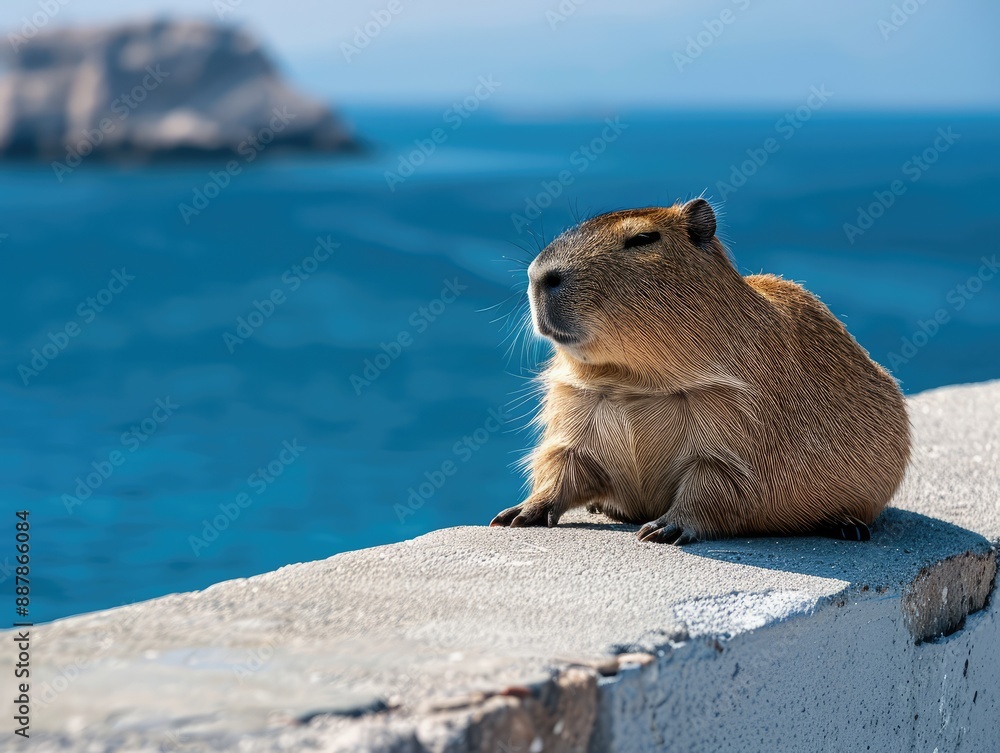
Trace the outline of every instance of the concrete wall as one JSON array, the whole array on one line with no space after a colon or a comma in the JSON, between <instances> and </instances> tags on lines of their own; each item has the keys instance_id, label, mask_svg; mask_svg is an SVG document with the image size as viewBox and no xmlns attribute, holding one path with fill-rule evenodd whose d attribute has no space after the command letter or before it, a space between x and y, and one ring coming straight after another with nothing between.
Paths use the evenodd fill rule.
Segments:
<instances>
[{"instance_id":1,"label":"concrete wall","mask_svg":"<svg viewBox=\"0 0 1000 753\"><path fill-rule=\"evenodd\" d=\"M650 667L630 667L599 685L599 718L589 750L627 752L670 750L685 751L928 751L996 751L1000 749L1000 629L996 605L970 615L962 628L948 637L916 643L904 624L899 596L873 594L840 599L806 619L788 620L714 645L698 642L661 656Z\"/></svg>"},{"instance_id":2,"label":"concrete wall","mask_svg":"<svg viewBox=\"0 0 1000 753\"><path fill-rule=\"evenodd\" d=\"M714 541L681 548L638 543L632 528L578 511L553 529L451 528L395 545L364 550L115 610L70 618L33 629L32 750L117 751L344 751L538 753L542 751L954 751L1000 751L1000 615L991 599L1000 537L1000 383L933 391L910 400L916 443L912 471L868 543L808 538ZM25 750L24 741L6 735L0 749ZM12 679L11 652L4 651L0 676Z\"/></svg>"}]
</instances>

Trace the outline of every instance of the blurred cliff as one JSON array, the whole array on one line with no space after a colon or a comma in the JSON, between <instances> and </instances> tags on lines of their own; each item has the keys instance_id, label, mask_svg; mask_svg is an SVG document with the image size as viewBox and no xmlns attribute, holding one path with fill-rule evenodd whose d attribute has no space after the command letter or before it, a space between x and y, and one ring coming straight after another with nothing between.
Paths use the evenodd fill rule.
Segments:
<instances>
[{"instance_id":1,"label":"blurred cliff","mask_svg":"<svg viewBox=\"0 0 1000 753\"><path fill-rule=\"evenodd\" d=\"M249 158L265 148L348 152L359 146L344 124L327 106L290 88L258 42L242 30L207 22L159 20L45 32L3 50L5 74L0 80L0 156L71 160L92 155L108 158L149 159L159 157L237 154Z\"/></svg>"}]
</instances>

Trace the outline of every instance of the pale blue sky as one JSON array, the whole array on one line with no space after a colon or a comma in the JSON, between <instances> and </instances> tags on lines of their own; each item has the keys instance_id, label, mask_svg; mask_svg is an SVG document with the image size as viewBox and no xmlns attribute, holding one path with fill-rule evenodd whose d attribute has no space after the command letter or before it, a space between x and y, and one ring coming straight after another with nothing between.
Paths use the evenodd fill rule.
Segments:
<instances>
[{"instance_id":1,"label":"pale blue sky","mask_svg":"<svg viewBox=\"0 0 1000 753\"><path fill-rule=\"evenodd\" d=\"M244 25L262 37L297 83L311 92L346 104L416 102L436 104L470 94L480 74L502 83L489 105L500 108L518 108L643 105L666 106L795 105L806 97L811 86L824 85L835 94L830 108L1000 109L1000 46L993 40L1000 26L1000 4L993 0L873 0L712 0L705 2L574 0L508 0L492 3L392 0L400 11L348 63L341 44L351 42L356 27L390 5L390 0L353 0L349 3L307 0L4 0L3 31L15 30L45 3L62 4L50 23L56 25L165 13L217 17L217 9L231 6L224 18ZM896 30L880 22L893 23L893 6L916 8ZM699 34L708 44L687 62L678 57ZM713 37L706 24L722 32Z\"/></svg>"}]
</instances>

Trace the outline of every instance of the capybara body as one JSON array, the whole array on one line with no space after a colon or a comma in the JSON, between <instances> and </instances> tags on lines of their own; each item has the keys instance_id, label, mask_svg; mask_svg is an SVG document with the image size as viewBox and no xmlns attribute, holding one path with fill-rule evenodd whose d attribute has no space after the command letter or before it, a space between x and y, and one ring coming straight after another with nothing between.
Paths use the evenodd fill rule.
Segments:
<instances>
[{"instance_id":1,"label":"capybara body","mask_svg":"<svg viewBox=\"0 0 1000 753\"><path fill-rule=\"evenodd\" d=\"M904 400L893 378L871 359L824 304L799 285L770 275L740 276L717 237L715 215L709 203L698 199L682 205L611 212L587 221L559 236L540 253L529 268L531 310L536 331L556 344L554 357L541 377L545 392L539 416L541 440L528 459L532 491L523 503L498 514L492 525L555 525L566 509L591 504L617 520L643 524L640 539L679 544L720 537L824 533L862 539L901 482L909 457L909 424Z\"/></svg>"}]
</instances>

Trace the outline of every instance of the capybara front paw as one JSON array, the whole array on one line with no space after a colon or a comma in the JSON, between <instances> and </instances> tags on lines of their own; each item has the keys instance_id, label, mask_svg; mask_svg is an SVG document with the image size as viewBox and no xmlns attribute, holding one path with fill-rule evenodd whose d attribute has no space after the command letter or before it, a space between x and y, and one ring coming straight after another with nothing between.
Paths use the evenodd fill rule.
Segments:
<instances>
[{"instance_id":1,"label":"capybara front paw","mask_svg":"<svg viewBox=\"0 0 1000 753\"><path fill-rule=\"evenodd\" d=\"M661 519L657 519L642 526L637 534L640 541L647 542L681 545L697 542L699 540L695 533L675 523L665 521Z\"/></svg>"},{"instance_id":2,"label":"capybara front paw","mask_svg":"<svg viewBox=\"0 0 1000 753\"><path fill-rule=\"evenodd\" d=\"M556 525L559 517L552 508L546 505L531 505L523 503L514 507L509 508L497 514L491 522L489 526L501 526L518 527Z\"/></svg>"}]
</instances>

